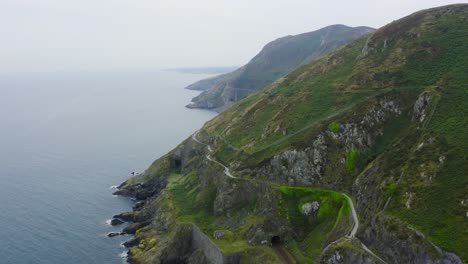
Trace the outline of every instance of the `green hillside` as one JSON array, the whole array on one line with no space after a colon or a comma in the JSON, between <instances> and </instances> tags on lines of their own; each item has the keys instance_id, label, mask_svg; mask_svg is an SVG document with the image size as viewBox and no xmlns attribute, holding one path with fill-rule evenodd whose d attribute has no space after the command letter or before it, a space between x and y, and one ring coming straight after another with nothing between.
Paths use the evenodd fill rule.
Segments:
<instances>
[{"instance_id":1,"label":"green hillside","mask_svg":"<svg viewBox=\"0 0 468 264\"><path fill-rule=\"evenodd\" d=\"M234 104L165 156L156 161L142 176L132 178L121 186L119 194L137 197L144 205L131 213L134 222L147 223L136 236L136 241L156 239L155 247L135 249L131 260L138 263L166 260L173 255L181 256L186 263L204 263L215 258L205 246L183 247L182 231L190 224L198 226L220 251L227 263L294 263L397 263L468 263L468 175L468 26L468 3L424 10L393 22L319 59L300 67L261 90ZM190 241L198 245L197 235L192 234Z\"/></svg>"}]
</instances>

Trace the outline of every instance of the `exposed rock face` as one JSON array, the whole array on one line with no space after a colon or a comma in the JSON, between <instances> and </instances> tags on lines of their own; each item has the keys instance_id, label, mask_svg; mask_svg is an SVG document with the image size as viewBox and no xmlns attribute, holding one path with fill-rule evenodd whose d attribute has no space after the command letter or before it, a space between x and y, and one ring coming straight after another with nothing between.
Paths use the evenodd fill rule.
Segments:
<instances>
[{"instance_id":1,"label":"exposed rock face","mask_svg":"<svg viewBox=\"0 0 468 264\"><path fill-rule=\"evenodd\" d=\"M260 170L261 174L276 181L285 182L292 185L297 184L306 184L310 185L320 180L324 163L326 158L326 151L327 147L325 143L324 135L320 134L314 142L313 142L311 147L308 147L303 150L289 150L284 152L279 155L273 157L270 162L270 165L265 167Z\"/></svg>"},{"instance_id":2,"label":"exposed rock face","mask_svg":"<svg viewBox=\"0 0 468 264\"><path fill-rule=\"evenodd\" d=\"M364 242L368 245L372 245L379 253L381 257L387 260L391 263L416 263L461 264L462 262L459 257L451 253L444 252L425 239L423 235L415 230L407 227L401 222L384 215L378 215L372 219L370 225L366 226L361 234Z\"/></svg>"},{"instance_id":3,"label":"exposed rock face","mask_svg":"<svg viewBox=\"0 0 468 264\"><path fill-rule=\"evenodd\" d=\"M341 124L337 132L333 132L328 129L318 135L311 145L306 147L302 150L289 150L273 157L270 161L268 165L263 167L259 170L259 174L276 181L282 182L291 185L315 185L321 183L326 163L344 164L344 160L348 152L353 149L363 152L373 145L375 138L381 134L383 125L392 117L398 116L402 114L402 110L397 101L391 98L383 97L378 100L371 109L364 114L352 118L352 122ZM329 160L328 156L329 154L328 146L332 140L339 143L344 146L340 160Z\"/></svg>"},{"instance_id":4,"label":"exposed rock face","mask_svg":"<svg viewBox=\"0 0 468 264\"><path fill-rule=\"evenodd\" d=\"M160 177L156 177L151 180L143 183L137 183L130 186L126 186L126 188L121 188L112 194L116 195L120 195L134 198L138 200L143 200L147 198L155 195L165 188L166 182L164 178Z\"/></svg>"},{"instance_id":5,"label":"exposed rock face","mask_svg":"<svg viewBox=\"0 0 468 264\"><path fill-rule=\"evenodd\" d=\"M427 92L422 92L419 96L414 105L413 110L413 121L418 120L416 121L423 122L425 119L427 114L427 110L426 109L429 104L431 98L432 98L431 94Z\"/></svg>"},{"instance_id":6,"label":"exposed rock face","mask_svg":"<svg viewBox=\"0 0 468 264\"><path fill-rule=\"evenodd\" d=\"M391 115L395 116L399 115L403 112L397 102L389 98L381 98L374 108L365 113L359 121L359 119L352 123L345 123L341 125L339 131L335 133L331 131L326 132L334 139L345 143L346 152L352 149L356 149L363 151L370 147L373 143L375 137L381 133L381 126L388 120Z\"/></svg>"}]
</instances>

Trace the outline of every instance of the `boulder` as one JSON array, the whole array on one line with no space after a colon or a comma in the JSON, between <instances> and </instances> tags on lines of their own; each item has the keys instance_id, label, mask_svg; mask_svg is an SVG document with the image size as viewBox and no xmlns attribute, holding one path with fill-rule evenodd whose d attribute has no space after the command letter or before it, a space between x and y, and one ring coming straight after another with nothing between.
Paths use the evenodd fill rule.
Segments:
<instances>
[{"instance_id":1,"label":"boulder","mask_svg":"<svg viewBox=\"0 0 468 264\"><path fill-rule=\"evenodd\" d=\"M112 226L120 225L121 224L125 222L118 218L113 218L110 223Z\"/></svg>"},{"instance_id":2,"label":"boulder","mask_svg":"<svg viewBox=\"0 0 468 264\"><path fill-rule=\"evenodd\" d=\"M226 235L224 231L222 230L216 230L215 232L214 230L213 238L219 240L217 239L221 239Z\"/></svg>"}]
</instances>

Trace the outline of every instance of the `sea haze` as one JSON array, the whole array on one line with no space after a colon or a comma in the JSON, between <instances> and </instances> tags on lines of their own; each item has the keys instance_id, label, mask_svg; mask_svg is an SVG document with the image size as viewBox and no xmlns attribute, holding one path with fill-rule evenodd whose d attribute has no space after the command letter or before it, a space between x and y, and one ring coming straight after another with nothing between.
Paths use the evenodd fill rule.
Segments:
<instances>
[{"instance_id":1,"label":"sea haze","mask_svg":"<svg viewBox=\"0 0 468 264\"><path fill-rule=\"evenodd\" d=\"M110 186L119 184L127 178L132 171L141 172L156 159L174 147L208 120L214 117L215 113L201 110L191 110L184 107L197 92L182 89L191 83L210 76L164 71L147 73L61 73L0 75L0 249L1 263L122 263L119 254L125 250L120 245L128 236L109 238L105 234L123 228L106 225L106 220L118 213L131 210L132 202L126 198L112 196Z\"/></svg>"}]
</instances>

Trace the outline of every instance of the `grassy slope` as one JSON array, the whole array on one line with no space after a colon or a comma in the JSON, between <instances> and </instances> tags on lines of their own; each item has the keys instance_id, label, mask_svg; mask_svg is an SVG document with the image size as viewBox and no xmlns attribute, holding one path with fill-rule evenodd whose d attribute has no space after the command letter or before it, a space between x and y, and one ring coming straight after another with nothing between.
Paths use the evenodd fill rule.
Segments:
<instances>
[{"instance_id":1,"label":"grassy slope","mask_svg":"<svg viewBox=\"0 0 468 264\"><path fill-rule=\"evenodd\" d=\"M314 261L319 255L324 247L330 235L339 224L343 224L347 222L345 216L349 216L350 210L349 205L345 197L339 193L315 188L295 187L283 186L279 188L282 193L281 208L281 214L287 217L291 225L295 227L295 232L300 234L297 240L289 241L287 246L292 254L302 263L309 263ZM319 201L320 207L315 217L305 217L301 212L303 204L308 202Z\"/></svg>"},{"instance_id":2,"label":"grassy slope","mask_svg":"<svg viewBox=\"0 0 468 264\"><path fill-rule=\"evenodd\" d=\"M467 30L457 26L457 21L448 21L454 24L448 33L455 34L460 37L451 38L453 49L446 52L451 53L449 59L454 68L445 75L437 90L440 94L440 100L435 103L432 118L426 122L423 136L438 138L443 143L428 145L414 155L408 164L409 170L418 171L417 167L425 163L427 167L433 163L437 164L440 156L433 153L438 153L437 148L443 148L446 152L446 160L438 171L432 172L433 182L428 185L421 182L421 178L415 173L409 175L403 183L401 188L398 192L399 196L395 203L391 207L389 213L405 220L424 233L433 241L444 249L454 251L461 256L464 261L468 261L468 253L465 249L468 242L468 226L465 214L468 209L460 204L463 199L467 199L468 187L468 118L468 111L466 105L468 101L468 63L464 58L468 58L468 50L466 46L467 39L460 34L468 35ZM412 192L416 194L411 211L406 209L404 204L406 192Z\"/></svg>"},{"instance_id":3,"label":"grassy slope","mask_svg":"<svg viewBox=\"0 0 468 264\"><path fill-rule=\"evenodd\" d=\"M250 167L290 147L310 140L314 130L329 124L326 120L337 113L344 112L378 94L394 89L407 94L414 103L414 95L428 89L436 89L441 98L426 129L417 133L424 135L433 134L446 143L447 159L430 185L421 187L415 177L408 177L396 190L397 197L388 212L416 227L444 249L455 252L468 262L468 257L462 246L468 244L467 225L465 216L466 208L461 207L460 203L467 193L467 151L468 133L467 112L468 92L466 87L468 72L468 27L460 26L468 23L467 4L420 12L386 26L375 33L366 46L367 38L358 40L314 63L301 67L274 84L239 102L204 127L209 133L223 137L229 143L242 151L225 150L221 157L227 161L235 157L243 157L251 162ZM415 206L410 210L406 209L403 202L406 189L416 191ZM421 165L416 162L407 164L411 172L411 166ZM393 133L397 135L400 128L396 127ZM368 54L362 54L367 45Z\"/></svg>"},{"instance_id":4,"label":"grassy slope","mask_svg":"<svg viewBox=\"0 0 468 264\"><path fill-rule=\"evenodd\" d=\"M360 111L376 96L383 93L398 94L407 105L406 111L416 99L418 94L425 90L433 91L438 99L433 102L431 115L421 128L409 121L410 116L404 115L387 125L384 134L367 154L359 157L357 169L361 169L378 157L395 167L399 167L406 172L400 184L396 187L395 180L389 182L385 196L395 195L386 212L423 232L438 245L461 256L464 262L468 262L468 256L465 248L468 243L468 226L465 215L467 208L461 205L462 199L467 199L468 145L468 88L468 27L460 26L468 24L468 5L420 12L386 26L373 34L370 41L366 37L356 41L311 64L305 65L268 87L244 99L205 125L204 131L223 140L216 148L216 158L225 162L240 160L244 166L255 167L271 157L287 149L301 147L311 142L318 132L328 129L329 124L337 119L342 122L350 112ZM184 178L174 177L171 186L172 200L182 222L194 222L208 235L221 227L212 213L213 187L199 190L193 175ZM240 229L228 234L227 239L214 242L224 251L251 250L273 260L277 257L269 250L249 246L242 238L249 226L259 220L252 215ZM306 237L315 230L305 230L301 238L289 245L297 258L313 259L327 235L316 228L317 235ZM301 198L285 191L283 197L285 214L297 215ZM333 206L328 220L321 222L325 231L334 226L340 214L339 206ZM420 178L420 174L423 163L431 174L431 182ZM407 192L415 193L410 210L405 205ZM434 137L436 144L427 144L421 150L417 150L417 145ZM405 145L396 153L389 151L395 143ZM442 152L446 158L442 165L435 165ZM312 227L297 220L298 226L306 229Z\"/></svg>"}]
</instances>

